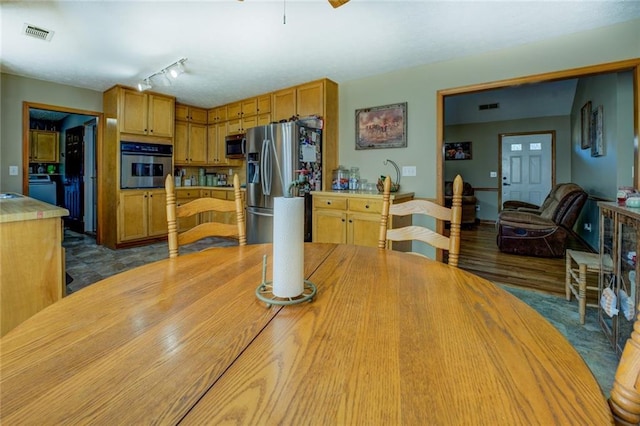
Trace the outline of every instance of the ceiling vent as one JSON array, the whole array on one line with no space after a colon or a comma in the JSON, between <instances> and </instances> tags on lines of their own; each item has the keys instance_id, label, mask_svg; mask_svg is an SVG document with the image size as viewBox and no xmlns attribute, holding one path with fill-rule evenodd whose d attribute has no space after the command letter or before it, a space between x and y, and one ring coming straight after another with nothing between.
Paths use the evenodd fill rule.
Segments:
<instances>
[{"instance_id":1,"label":"ceiling vent","mask_svg":"<svg viewBox=\"0 0 640 426\"><path fill-rule=\"evenodd\" d=\"M484 110L497 109L499 108L499 103L493 103L491 104L482 104L478 106L479 111L480 110Z\"/></svg>"},{"instance_id":2,"label":"ceiling vent","mask_svg":"<svg viewBox=\"0 0 640 426\"><path fill-rule=\"evenodd\" d=\"M54 33L54 32L32 25L25 23L23 31L25 35L46 41L50 41Z\"/></svg>"}]
</instances>

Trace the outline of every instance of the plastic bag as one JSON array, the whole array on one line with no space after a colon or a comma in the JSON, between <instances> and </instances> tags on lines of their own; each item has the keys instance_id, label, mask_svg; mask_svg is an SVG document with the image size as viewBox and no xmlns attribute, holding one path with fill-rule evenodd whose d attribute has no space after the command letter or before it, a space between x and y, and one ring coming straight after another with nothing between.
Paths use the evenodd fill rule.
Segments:
<instances>
[{"instance_id":1,"label":"plastic bag","mask_svg":"<svg viewBox=\"0 0 640 426\"><path fill-rule=\"evenodd\" d=\"M603 290L600 300L600 304L604 311L611 317L612 317L618 314L618 309L616 308L617 304L617 298L615 292L610 288L608 287Z\"/></svg>"},{"instance_id":2,"label":"plastic bag","mask_svg":"<svg viewBox=\"0 0 640 426\"><path fill-rule=\"evenodd\" d=\"M624 315L627 320L632 321L634 317L635 312L634 305L633 301L631 299L623 289L620 289L618 294L620 298L620 308Z\"/></svg>"}]
</instances>

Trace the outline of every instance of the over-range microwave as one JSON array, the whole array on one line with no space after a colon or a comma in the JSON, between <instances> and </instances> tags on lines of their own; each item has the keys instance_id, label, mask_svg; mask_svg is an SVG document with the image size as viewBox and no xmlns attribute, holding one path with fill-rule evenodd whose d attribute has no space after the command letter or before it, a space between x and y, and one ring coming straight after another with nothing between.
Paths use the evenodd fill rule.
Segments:
<instances>
[{"instance_id":1,"label":"over-range microwave","mask_svg":"<svg viewBox=\"0 0 640 426\"><path fill-rule=\"evenodd\" d=\"M228 135L225 139L226 149L225 154L227 158L244 158L246 154L246 140L244 134L238 134L234 135Z\"/></svg>"}]
</instances>

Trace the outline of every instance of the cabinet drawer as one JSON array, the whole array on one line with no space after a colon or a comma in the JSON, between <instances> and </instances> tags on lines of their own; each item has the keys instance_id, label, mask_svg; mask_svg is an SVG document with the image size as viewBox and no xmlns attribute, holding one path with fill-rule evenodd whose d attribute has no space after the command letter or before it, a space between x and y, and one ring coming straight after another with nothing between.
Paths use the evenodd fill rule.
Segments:
<instances>
[{"instance_id":1,"label":"cabinet drawer","mask_svg":"<svg viewBox=\"0 0 640 426\"><path fill-rule=\"evenodd\" d=\"M355 212L381 213L382 209L382 200L370 199L351 198L349 201L349 210Z\"/></svg>"},{"instance_id":2,"label":"cabinet drawer","mask_svg":"<svg viewBox=\"0 0 640 426\"><path fill-rule=\"evenodd\" d=\"M325 209L346 210L347 208L347 198L338 198L318 197L314 197L313 202L313 207L317 209Z\"/></svg>"},{"instance_id":3,"label":"cabinet drawer","mask_svg":"<svg viewBox=\"0 0 640 426\"><path fill-rule=\"evenodd\" d=\"M176 196L178 199L191 198L200 198L200 190L198 189L176 189Z\"/></svg>"}]
</instances>

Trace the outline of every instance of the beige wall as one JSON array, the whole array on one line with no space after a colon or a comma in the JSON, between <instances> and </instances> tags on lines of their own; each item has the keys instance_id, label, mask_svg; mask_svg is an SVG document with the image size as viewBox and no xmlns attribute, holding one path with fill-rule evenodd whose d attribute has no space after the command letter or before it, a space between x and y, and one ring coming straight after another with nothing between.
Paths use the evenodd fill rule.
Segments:
<instances>
[{"instance_id":1,"label":"beige wall","mask_svg":"<svg viewBox=\"0 0 640 426\"><path fill-rule=\"evenodd\" d=\"M5 74L0 74L0 92L1 96L0 119L0 192L17 192L22 193L22 128L22 114L23 102L31 102L97 112L102 112L102 92L57 84ZM9 165L19 167L19 176L9 176Z\"/></svg>"},{"instance_id":2,"label":"beige wall","mask_svg":"<svg viewBox=\"0 0 640 426\"><path fill-rule=\"evenodd\" d=\"M383 165L383 161L388 158L403 166L413 165L417 167L417 177L403 177L401 182L402 190L413 191L420 197L436 197L436 167L442 156L436 150L436 92L440 90L592 65L640 57L640 19L602 28L486 54L412 68L373 77L340 83L340 163L346 166L359 166L362 177L371 180L382 174L394 174L393 167ZM355 109L389 104L408 101L408 148L355 151Z\"/></svg>"}]
</instances>

